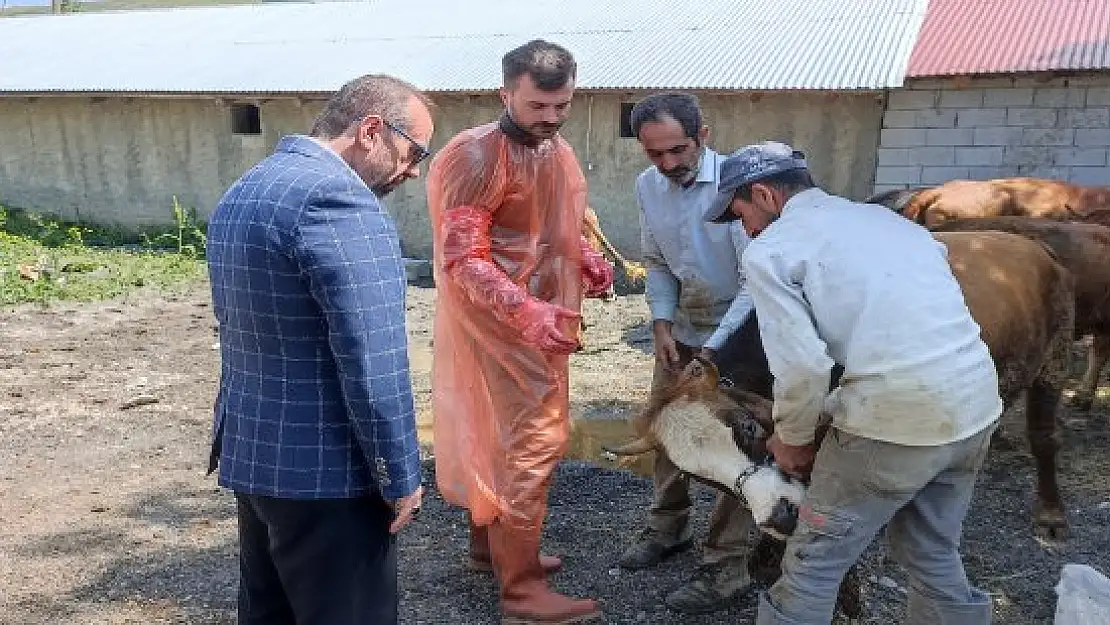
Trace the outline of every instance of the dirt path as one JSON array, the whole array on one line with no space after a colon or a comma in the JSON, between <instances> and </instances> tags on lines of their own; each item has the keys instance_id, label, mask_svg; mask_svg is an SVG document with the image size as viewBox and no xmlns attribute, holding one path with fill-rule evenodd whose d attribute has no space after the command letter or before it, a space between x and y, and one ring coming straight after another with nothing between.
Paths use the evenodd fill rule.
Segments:
<instances>
[{"instance_id":1,"label":"dirt path","mask_svg":"<svg viewBox=\"0 0 1110 625\"><path fill-rule=\"evenodd\" d=\"M219 356L204 286L176 300L144 296L98 305L68 305L0 314L0 551L0 624L233 623L236 579L236 536L232 499L203 474ZM995 595L997 623L1051 623L1055 602L1053 589L1063 562L1080 561L1110 572L1110 536L1104 529L1110 518L1110 433L1106 413L1068 414L1060 471L1074 536L1064 546L1040 545L1032 538L1029 517L1032 469L1020 437L1015 450L995 450L983 478L967 527L964 551L970 575ZM561 589L599 595L607 607L607 623L688 623L660 605L664 594L692 572L696 550L655 571L630 574L613 567L626 538L637 529L650 498L650 482L635 474L569 463L558 471L547 544L567 557L568 567L556 580ZM404 534L402 544L403 623L495 623L491 580L463 572L457 557L466 539L460 516L433 494L419 526ZM627 296L610 303L588 302L588 351L575 357L572 382L575 415L617 419L645 398L651 370L643 296ZM869 623L892 622L904 600L905 578L887 558L881 540L866 555ZM432 289L410 290L412 356L419 407L427 412ZM579 430L575 447L588 454L600 438L622 435L621 424ZM754 613L750 596L724 612L701 619L708 623L749 622ZM703 536L710 495L699 491L698 536ZM145 395L158 402L122 410L124 402Z\"/></svg>"}]
</instances>

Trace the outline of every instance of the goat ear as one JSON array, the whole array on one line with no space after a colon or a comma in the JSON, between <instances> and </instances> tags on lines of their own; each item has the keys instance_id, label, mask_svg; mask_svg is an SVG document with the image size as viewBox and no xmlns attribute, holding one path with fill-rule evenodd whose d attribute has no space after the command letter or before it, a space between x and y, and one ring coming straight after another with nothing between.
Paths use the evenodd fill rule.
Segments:
<instances>
[{"instance_id":1,"label":"goat ear","mask_svg":"<svg viewBox=\"0 0 1110 625\"><path fill-rule=\"evenodd\" d=\"M716 387L719 382L720 376L718 368L711 360L700 354L695 354L687 366L684 371L684 377L691 379L698 379L703 381L712 387Z\"/></svg>"},{"instance_id":2,"label":"goat ear","mask_svg":"<svg viewBox=\"0 0 1110 625\"><path fill-rule=\"evenodd\" d=\"M682 377L689 379L695 379L703 377L705 373L704 361L700 358L695 356L684 368Z\"/></svg>"}]
</instances>

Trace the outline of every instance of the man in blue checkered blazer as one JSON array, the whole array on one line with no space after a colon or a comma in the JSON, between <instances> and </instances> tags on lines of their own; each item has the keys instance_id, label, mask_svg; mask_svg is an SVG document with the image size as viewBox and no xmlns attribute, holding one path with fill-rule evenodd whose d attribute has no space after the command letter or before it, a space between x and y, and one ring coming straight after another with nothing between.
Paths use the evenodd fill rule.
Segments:
<instances>
[{"instance_id":1,"label":"man in blue checkered blazer","mask_svg":"<svg viewBox=\"0 0 1110 625\"><path fill-rule=\"evenodd\" d=\"M345 85L325 106L309 135L283 136L274 153L245 173L223 196L209 222L207 251L214 309L219 325L222 364L215 414L211 470L219 467L219 484L236 492L240 545L239 624L244 625L379 625L397 622L395 533L418 511L422 495L421 470L409 370L405 316L405 276L396 227L378 199L417 174L433 129L428 100L409 84L387 76L364 76Z\"/></svg>"}]
</instances>

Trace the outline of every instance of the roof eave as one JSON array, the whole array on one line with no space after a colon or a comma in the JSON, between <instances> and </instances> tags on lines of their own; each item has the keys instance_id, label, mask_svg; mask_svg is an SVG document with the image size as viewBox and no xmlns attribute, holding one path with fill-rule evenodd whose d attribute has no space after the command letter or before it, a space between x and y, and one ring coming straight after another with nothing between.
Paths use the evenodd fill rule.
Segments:
<instances>
[{"instance_id":1,"label":"roof eave","mask_svg":"<svg viewBox=\"0 0 1110 625\"><path fill-rule=\"evenodd\" d=\"M152 98L175 99L211 99L215 100L244 99L327 100L334 92L318 91L154 91L132 90L48 90L0 90L0 97L11 98L72 97L95 98ZM811 93L815 94L844 93L862 94L883 92L896 87L873 86L855 87L837 87L773 88L764 86L747 88L675 87L660 86L656 87L630 87L576 88L576 94L602 95L624 95L680 89L685 92L718 95L745 95L775 93ZM462 89L456 90L441 89L423 91L430 95L479 96L495 95L498 89Z\"/></svg>"},{"instance_id":2,"label":"roof eave","mask_svg":"<svg viewBox=\"0 0 1110 625\"><path fill-rule=\"evenodd\" d=\"M1110 72L1110 67L1098 67L1094 68L1068 68L1046 69L1001 69L982 71L943 71L907 74L906 81L964 78L969 79L983 78L1028 77L1032 78L1043 77L1067 77L1098 74L1105 74Z\"/></svg>"}]
</instances>

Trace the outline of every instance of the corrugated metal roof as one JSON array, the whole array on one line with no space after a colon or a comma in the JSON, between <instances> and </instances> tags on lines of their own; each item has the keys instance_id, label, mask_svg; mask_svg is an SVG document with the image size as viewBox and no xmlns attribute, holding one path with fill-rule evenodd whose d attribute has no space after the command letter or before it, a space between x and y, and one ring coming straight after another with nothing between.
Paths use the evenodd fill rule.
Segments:
<instances>
[{"instance_id":1,"label":"corrugated metal roof","mask_svg":"<svg viewBox=\"0 0 1110 625\"><path fill-rule=\"evenodd\" d=\"M538 36L570 48L579 62L579 89L713 89L746 90L805 89L823 90L878 89L900 86L927 0L709 0L675 3L664 0L421 0L374 0L367 2L287 3L113 13L94 13L0 19L0 92L293 93L328 93L356 75L380 71L403 77L430 91L486 91L500 87L500 59L507 50Z\"/></svg>"},{"instance_id":2,"label":"corrugated metal roof","mask_svg":"<svg viewBox=\"0 0 1110 625\"><path fill-rule=\"evenodd\" d=\"M908 77L922 77L967 74L1000 74L1025 72L1110 69L1110 0L931 0L927 16L909 64Z\"/></svg>"}]
</instances>

